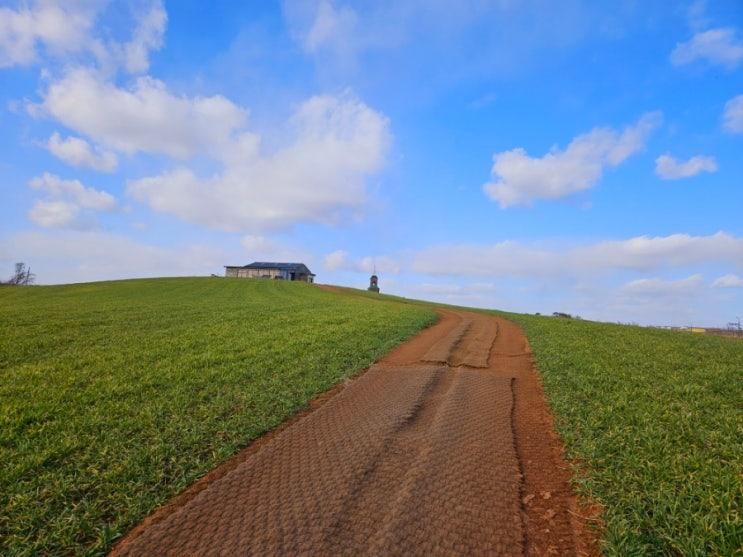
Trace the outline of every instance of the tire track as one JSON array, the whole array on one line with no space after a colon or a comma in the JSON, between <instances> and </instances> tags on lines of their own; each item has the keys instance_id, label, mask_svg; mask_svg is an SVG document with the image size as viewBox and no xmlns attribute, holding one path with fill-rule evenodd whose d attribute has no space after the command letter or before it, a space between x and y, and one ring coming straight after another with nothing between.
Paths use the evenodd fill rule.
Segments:
<instances>
[{"instance_id":1,"label":"tire track","mask_svg":"<svg viewBox=\"0 0 743 557\"><path fill-rule=\"evenodd\" d=\"M508 555L577 554L573 526L568 511L572 500L566 478L554 473L557 462L542 413L547 411L528 354L528 345L514 324L481 314L447 311L442 321L390 353L321 406L277 434L190 497L182 497L118 544L111 555L274 555L283 554L364 555ZM542 490L539 502L532 497L534 490Z\"/></svg>"}]
</instances>

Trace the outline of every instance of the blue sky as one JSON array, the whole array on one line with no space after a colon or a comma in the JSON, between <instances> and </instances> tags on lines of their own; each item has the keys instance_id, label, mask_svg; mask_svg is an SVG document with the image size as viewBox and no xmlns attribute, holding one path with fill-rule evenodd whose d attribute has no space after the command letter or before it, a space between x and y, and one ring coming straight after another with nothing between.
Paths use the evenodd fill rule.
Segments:
<instances>
[{"instance_id":1,"label":"blue sky","mask_svg":"<svg viewBox=\"0 0 743 557\"><path fill-rule=\"evenodd\" d=\"M322 282L364 287L376 267L383 292L454 303L529 312L565 311L594 319L652 324L723 325L743 313L743 4L740 0L615 2L518 0L351 2L336 0L268 2L46 1L0 1L0 268L9 275L16 260L30 264L42 284L147 276L222 274L222 266L265 259L307 262Z\"/></svg>"}]
</instances>

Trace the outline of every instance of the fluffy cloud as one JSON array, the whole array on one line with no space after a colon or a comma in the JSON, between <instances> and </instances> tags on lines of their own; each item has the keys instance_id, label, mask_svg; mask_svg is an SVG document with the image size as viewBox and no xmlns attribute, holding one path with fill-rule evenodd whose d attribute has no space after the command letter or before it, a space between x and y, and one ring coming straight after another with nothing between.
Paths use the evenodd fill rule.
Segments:
<instances>
[{"instance_id":1,"label":"fluffy cloud","mask_svg":"<svg viewBox=\"0 0 743 557\"><path fill-rule=\"evenodd\" d=\"M65 58L86 53L98 61L102 68L109 70L120 66L132 73L142 73L148 70L150 52L161 47L167 19L161 0L153 0L148 8L138 10L134 13L133 32L131 41L123 43L100 38L94 34L95 23L106 4L102 2L47 0L36 0L15 10L10 8L0 8L0 67L32 64L40 61L44 53L56 58Z\"/></svg>"},{"instance_id":2,"label":"fluffy cloud","mask_svg":"<svg viewBox=\"0 0 743 557\"><path fill-rule=\"evenodd\" d=\"M32 64L38 60L39 46L43 46L56 55L79 51L87 47L87 40L97 14L92 6L79 2L36 1L29 5L23 5L17 10L5 7L0 8L0 67Z\"/></svg>"},{"instance_id":3,"label":"fluffy cloud","mask_svg":"<svg viewBox=\"0 0 743 557\"><path fill-rule=\"evenodd\" d=\"M732 133L743 133L743 95L739 95L729 100L725 105L723 117L723 127L728 131Z\"/></svg>"},{"instance_id":4,"label":"fluffy cloud","mask_svg":"<svg viewBox=\"0 0 743 557\"><path fill-rule=\"evenodd\" d=\"M197 154L210 153L216 154L233 140L233 133L244 125L248 112L221 96L187 98L171 94L163 83L149 77L138 78L130 89L119 88L103 79L95 72L88 69L76 69L50 85L40 109L66 126L110 148L127 153L145 152L165 154L177 158L187 158Z\"/></svg>"},{"instance_id":5,"label":"fluffy cloud","mask_svg":"<svg viewBox=\"0 0 743 557\"><path fill-rule=\"evenodd\" d=\"M149 10L141 12L138 16L132 39L121 48L126 69L131 73L145 73L149 68L149 59L150 51L161 48L167 21L167 15L160 1L153 3Z\"/></svg>"},{"instance_id":6,"label":"fluffy cloud","mask_svg":"<svg viewBox=\"0 0 743 557\"><path fill-rule=\"evenodd\" d=\"M678 234L662 237L641 236L625 240L599 242L591 245L549 248L509 241L488 245L449 245L435 246L416 253L412 259L412 271L435 275L540 277L571 276L582 276L592 273L622 270L644 272L662 268L679 267L710 263L720 263L743 266L743 239L721 232L707 236L692 236L685 234Z\"/></svg>"},{"instance_id":7,"label":"fluffy cloud","mask_svg":"<svg viewBox=\"0 0 743 557\"><path fill-rule=\"evenodd\" d=\"M743 59L743 43L736 36L735 30L731 28L717 28L696 33L689 41L677 44L671 54L671 63L677 66L689 64L699 60L705 60L711 63L731 68L736 67Z\"/></svg>"},{"instance_id":8,"label":"fluffy cloud","mask_svg":"<svg viewBox=\"0 0 743 557\"><path fill-rule=\"evenodd\" d=\"M643 148L650 134L659 125L661 117L659 113L647 113L636 123L619 132L608 128L596 128L589 132L575 137L564 151L554 146L549 153L540 158L530 157L522 147L498 153L493 156L492 181L484 185L484 192L503 207L527 205L538 199L557 199L595 186L600 180L605 168L618 166L629 157Z\"/></svg>"},{"instance_id":9,"label":"fluffy cloud","mask_svg":"<svg viewBox=\"0 0 743 557\"><path fill-rule=\"evenodd\" d=\"M712 284L713 287L718 288L743 288L743 278L733 274L728 274L717 278Z\"/></svg>"},{"instance_id":10,"label":"fluffy cloud","mask_svg":"<svg viewBox=\"0 0 743 557\"><path fill-rule=\"evenodd\" d=\"M80 210L79 206L69 202L63 201L39 200L34 203L28 214L31 221L40 226L48 228L67 228L80 227L79 219Z\"/></svg>"},{"instance_id":11,"label":"fluffy cloud","mask_svg":"<svg viewBox=\"0 0 743 557\"><path fill-rule=\"evenodd\" d=\"M716 172L718 168L717 162L714 157L702 156L694 156L685 161L679 161L668 154L664 154L657 158L655 171L657 175L663 179L670 180L691 177L703 172Z\"/></svg>"},{"instance_id":12,"label":"fluffy cloud","mask_svg":"<svg viewBox=\"0 0 743 557\"><path fill-rule=\"evenodd\" d=\"M186 245L167 248L136 242L125 236L95 231L66 231L20 233L0 239L0 268L11 269L14 261L25 261L35 270L40 284L60 283L163 276L207 276L211 273L221 273L228 256L220 249L202 245Z\"/></svg>"},{"instance_id":13,"label":"fluffy cloud","mask_svg":"<svg viewBox=\"0 0 743 557\"><path fill-rule=\"evenodd\" d=\"M82 228L90 224L80 219L82 211L110 211L116 208L117 203L114 197L108 193L84 186L79 180L64 180L52 174L45 173L31 180L28 184L32 189L43 192L46 197L41 200L37 200L29 212L29 218L36 224L43 227L64 228Z\"/></svg>"},{"instance_id":14,"label":"fluffy cloud","mask_svg":"<svg viewBox=\"0 0 743 557\"><path fill-rule=\"evenodd\" d=\"M115 170L118 164L118 159L114 153L107 151L94 152L89 143L81 138L71 137L64 139L60 137L59 133L55 132L50 138L47 145L49 150L54 156L75 167L85 167L104 172L111 172Z\"/></svg>"},{"instance_id":15,"label":"fluffy cloud","mask_svg":"<svg viewBox=\"0 0 743 557\"><path fill-rule=\"evenodd\" d=\"M327 270L356 272L367 273L385 273L396 274L400 272L400 264L393 258L386 256L366 256L359 258L353 258L345 251L341 250L337 250L325 256L324 265Z\"/></svg>"},{"instance_id":16,"label":"fluffy cloud","mask_svg":"<svg viewBox=\"0 0 743 557\"><path fill-rule=\"evenodd\" d=\"M366 200L365 177L379 169L383 164L389 140L388 120L351 95L319 96L311 98L300 105L292 119L294 137L290 144L273 153L264 154L259 151L259 137L243 133L224 152L231 154L225 158L222 171L205 178L199 177L191 169L183 168L130 182L127 189L130 194L156 211L173 214L186 221L230 231L276 229L302 222L329 223L336 222L348 211L361 210Z\"/></svg>"},{"instance_id":17,"label":"fluffy cloud","mask_svg":"<svg viewBox=\"0 0 743 557\"><path fill-rule=\"evenodd\" d=\"M389 127L387 119L350 94L315 96L300 104L289 122L291 130L289 143L271 152L262 152L261 137L246 128L248 111L222 96L188 98L172 94L163 83L151 78L138 78L131 88L119 88L91 70L77 69L50 85L39 109L70 128L111 149L127 153L145 152L162 154L185 160L198 155L210 157L222 167L210 176L200 176L189 167L182 166L157 175L131 181L127 189L130 194L156 211L175 215L185 221L231 231L256 231L290 226L299 222L336 222L350 211L360 211L366 199L365 178L382 167L389 142Z\"/></svg>"}]
</instances>

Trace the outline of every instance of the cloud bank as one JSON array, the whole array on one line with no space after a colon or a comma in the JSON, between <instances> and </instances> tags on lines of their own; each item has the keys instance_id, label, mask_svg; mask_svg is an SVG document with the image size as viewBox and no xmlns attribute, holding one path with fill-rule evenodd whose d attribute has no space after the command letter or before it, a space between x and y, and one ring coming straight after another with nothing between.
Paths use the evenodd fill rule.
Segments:
<instances>
[{"instance_id":1,"label":"cloud bank","mask_svg":"<svg viewBox=\"0 0 743 557\"><path fill-rule=\"evenodd\" d=\"M434 275L535 277L578 276L621 270L641 272L710 263L721 263L743 267L743 239L721 232L706 236L694 236L686 234L653 237L641 236L623 240L602 241L591 245L549 248L512 241L506 241L489 245L465 244L433 246L415 253L412 259L411 269L416 272Z\"/></svg>"},{"instance_id":2,"label":"cloud bank","mask_svg":"<svg viewBox=\"0 0 743 557\"><path fill-rule=\"evenodd\" d=\"M596 128L587 133L575 137L564 150L554 147L545 155L539 158L530 157L522 147L494 154L491 172L492 180L483 186L485 193L503 208L522 205L527 206L540 199L558 199L593 187L598 184L606 168L618 166L628 158L643 149L651 133L660 125L661 113L654 112L643 115L636 123L620 131L609 128Z\"/></svg>"}]
</instances>

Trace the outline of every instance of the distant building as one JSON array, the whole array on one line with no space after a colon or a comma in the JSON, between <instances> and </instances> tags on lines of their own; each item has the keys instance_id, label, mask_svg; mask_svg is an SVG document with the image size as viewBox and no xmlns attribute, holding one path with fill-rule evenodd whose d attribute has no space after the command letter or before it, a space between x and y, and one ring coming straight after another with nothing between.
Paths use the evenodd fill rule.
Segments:
<instances>
[{"instance_id":1,"label":"distant building","mask_svg":"<svg viewBox=\"0 0 743 557\"><path fill-rule=\"evenodd\" d=\"M297 281L313 283L315 275L311 272L307 266L302 263L260 262L256 262L243 266L225 266L225 277L240 278L258 278Z\"/></svg>"},{"instance_id":2,"label":"distant building","mask_svg":"<svg viewBox=\"0 0 743 557\"><path fill-rule=\"evenodd\" d=\"M370 286L368 287L368 291L379 293L380 290L378 284L378 278L376 274L375 274L370 277Z\"/></svg>"}]
</instances>

